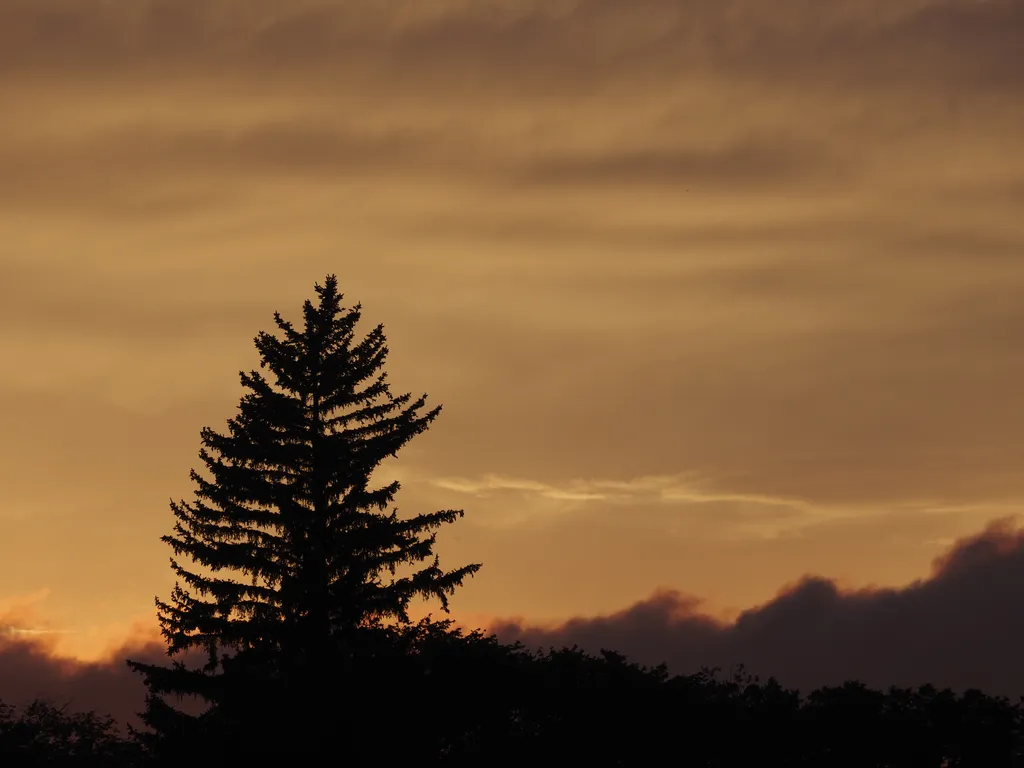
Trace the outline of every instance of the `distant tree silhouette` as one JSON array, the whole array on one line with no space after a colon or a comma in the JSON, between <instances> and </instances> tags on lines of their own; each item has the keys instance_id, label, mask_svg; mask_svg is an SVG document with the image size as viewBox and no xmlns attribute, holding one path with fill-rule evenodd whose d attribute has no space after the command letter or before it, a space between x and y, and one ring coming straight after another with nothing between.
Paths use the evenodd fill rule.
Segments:
<instances>
[{"instance_id":1,"label":"distant tree silhouette","mask_svg":"<svg viewBox=\"0 0 1024 768\"><path fill-rule=\"evenodd\" d=\"M18 711L12 706L0 703L0 764L7 768L27 768L31 766L74 766L84 768L126 768L145 765L147 757L138 744L124 737L118 730L114 719L91 712L69 712L67 705L60 706L42 699L37 699Z\"/></svg>"},{"instance_id":2,"label":"distant tree silhouette","mask_svg":"<svg viewBox=\"0 0 1024 768\"><path fill-rule=\"evenodd\" d=\"M353 758L351 736L337 721L323 723L317 740L324 759L291 761L297 764L411 764L415 766L512 766L557 762L599 767L674 764L704 768L745 768L754 765L902 768L1019 768L1024 766L1024 713L1020 705L972 689L961 694L933 688L872 690L857 682L817 689L804 698L771 679L764 683L741 670L723 680L716 669L669 678L664 667L641 667L608 650L594 656L577 648L529 652L521 644L505 645L477 630L467 635L443 622L415 623L377 648L380 653L367 659L368 674L385 697L367 696L362 684L337 689L335 699L321 702L324 709L359 719L353 708L369 705L379 725L362 735L375 748ZM0 766L161 766L186 760L205 765L217 758L215 739L242 735L223 713L200 724L208 740L168 735L179 754L176 761L160 760L169 753L148 753L116 733L111 720L90 713L73 713L38 700L18 714L0 702ZM309 749L281 738L281 734L252 728L236 753L222 756L228 764L264 763L269 749L295 754ZM259 726L282 728L265 717ZM639 696L632 689L656 689Z\"/></svg>"},{"instance_id":3,"label":"distant tree silhouette","mask_svg":"<svg viewBox=\"0 0 1024 768\"><path fill-rule=\"evenodd\" d=\"M481 566L474 564L444 572L433 552L437 528L462 516L462 510L444 510L401 519L391 507L399 482L373 487L370 476L382 462L428 428L442 407L424 411L427 396L392 395L383 368L388 352L381 324L359 339L355 333L362 306L343 307L335 275L315 287L318 302L305 301L301 330L274 313L278 334L260 332L254 340L270 379L255 371L239 374L246 392L225 433L202 429L200 457L209 475L192 470L195 500L170 503L176 521L173 534L162 537L174 550L170 565L179 578L168 603L157 598L158 613L169 656L197 648L206 660L201 669L177 659L167 666L128 661L144 678L149 691L143 722L152 730L147 742L155 752L173 747L193 753L198 746L255 752L272 750L352 752L363 731L382 713L369 712L397 696L385 683L423 670L411 662L416 638L429 634L431 621L411 623L408 610L413 598L438 599L446 612L448 596ZM166 701L167 694L196 695L212 705L205 715L189 717Z\"/></svg>"}]
</instances>

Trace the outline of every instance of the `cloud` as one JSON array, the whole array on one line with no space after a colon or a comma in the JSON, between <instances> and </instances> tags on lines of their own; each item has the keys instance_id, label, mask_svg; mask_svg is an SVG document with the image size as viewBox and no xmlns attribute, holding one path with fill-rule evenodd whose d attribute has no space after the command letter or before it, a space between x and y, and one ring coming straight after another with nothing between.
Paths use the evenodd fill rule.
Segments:
<instances>
[{"instance_id":1,"label":"cloud","mask_svg":"<svg viewBox=\"0 0 1024 768\"><path fill-rule=\"evenodd\" d=\"M603 500L608 498L606 494L598 492L589 492L585 490L561 489L535 481L514 479L488 475L480 482L456 478L443 478L432 481L434 485L440 488L457 492L478 495L486 495L486 491L495 490L504 491L504 490L532 492L546 499L573 501Z\"/></svg>"},{"instance_id":2,"label":"cloud","mask_svg":"<svg viewBox=\"0 0 1024 768\"><path fill-rule=\"evenodd\" d=\"M392 183L482 187L487 192L564 198L568 189L676 191L689 206L723 194L760 198L877 186L882 176L953 174L942 186L924 179L925 188L966 188L964 176L994 173L976 155L996 156L1004 176L1019 117L1006 99L982 98L987 88L1005 89L1017 71L1015 43L1024 24L1020 0L869 3L849 0L813 5L793 0L767 8L753 0L723 3L590 0L557 3L371 2L299 2L288 5L220 0L209 3L113 0L87 8L67 0L13 0L0 8L0 64L15 74L3 87L23 107L0 126L0 197L8 210L61 204L146 217L190 214L251 200L254 179L341 186L386 176ZM933 154L965 132L987 134L970 152L970 166L934 162ZM98 89L68 87L77 76L102 80ZM488 226L479 216L467 216L470 225Z\"/></svg>"},{"instance_id":3,"label":"cloud","mask_svg":"<svg viewBox=\"0 0 1024 768\"><path fill-rule=\"evenodd\" d=\"M379 116L374 112L348 111L340 104L329 110L315 104L267 106L262 114L226 109L221 101L184 95L191 108L187 114L150 116L147 106L90 126L86 109L64 105L68 121L81 124L78 131L68 134L63 123L47 131L29 118L0 138L1 198L19 209L44 198L51 203L90 197L117 202L119 212L196 213L219 199L247 200L253 193L245 187L255 180L313 184L332 190L358 181L478 187L492 192L562 194L566 188L642 188L700 195L730 193L755 194L784 187L796 190L853 182L866 166L812 138L785 138L759 134L775 130L753 124L733 127L724 137L699 136L692 128L676 136L662 127L652 136L631 135L600 137L589 150L581 151L591 129L581 120L561 124L559 137L538 148L534 131L502 128L502 119L515 121L514 109L491 116L440 106L430 114L417 109ZM618 128L623 133L647 129L640 115Z\"/></svg>"},{"instance_id":4,"label":"cloud","mask_svg":"<svg viewBox=\"0 0 1024 768\"><path fill-rule=\"evenodd\" d=\"M491 622L491 629L505 642L520 640L529 647L577 645L592 651L610 647L646 664L666 662L674 673L690 673L705 665L729 669L743 663L749 671L806 690L857 678L872 687L909 686L927 683L961 689L972 687L1014 698L1024 694L1024 667L1018 650L1024 641L1024 530L1000 519L976 535L960 539L934 562L932 575L903 588L842 590L831 580L809 576L761 606L744 611L732 622L705 613L700 599L666 589L617 613L595 618L576 618L556 626L540 627L517 621Z\"/></svg>"},{"instance_id":5,"label":"cloud","mask_svg":"<svg viewBox=\"0 0 1024 768\"><path fill-rule=\"evenodd\" d=\"M4 164L13 181L23 184L42 177L57 164L65 175L104 174L113 182L111 171L118 174L161 171L184 179L209 178L228 172L243 177L262 175L312 177L364 174L368 171L398 170L426 164L444 167L455 155L453 147L446 147L445 136L388 127L378 128L336 121L314 122L309 115L289 121L283 117L257 122L253 118L185 125L134 123L105 128L70 141L65 136L34 136L6 142Z\"/></svg>"},{"instance_id":6,"label":"cloud","mask_svg":"<svg viewBox=\"0 0 1024 768\"><path fill-rule=\"evenodd\" d=\"M65 354L73 355L73 346L87 340L95 343L100 339L144 345L180 343L184 337L209 338L217 334L244 340L272 314L272 305L258 301L225 301L223 296L203 296L202 286L191 285L187 294L180 292L164 301L154 302L151 295L168 284L168 270L154 275L97 275L85 267L70 265L57 275L46 265L11 259L0 264L0 343L14 343L20 336L4 333L3 327L34 308L42 310L33 330L58 338L70 348ZM80 287L86 280L90 286L89 292L80 291ZM117 311L109 311L110 305L116 305Z\"/></svg>"},{"instance_id":7,"label":"cloud","mask_svg":"<svg viewBox=\"0 0 1024 768\"><path fill-rule=\"evenodd\" d=\"M151 627L138 623L96 659L86 661L60 653L58 641L78 631L54 627L40 619L38 605L50 595L47 589L0 603L0 702L20 707L37 698L47 699L58 706L68 705L71 711L92 711L112 717L120 723L140 724L135 715L143 708L145 691L141 676L131 671L124 662L125 658L161 663L167 660L164 644L154 638L155 634Z\"/></svg>"},{"instance_id":8,"label":"cloud","mask_svg":"<svg viewBox=\"0 0 1024 768\"><path fill-rule=\"evenodd\" d=\"M52 656L36 643L26 640L0 640L0 678L4 682L0 698L4 703L20 707L37 698L45 699L59 706L67 705L71 711L94 711L102 715L108 715L120 723L140 724L136 716L144 707L145 688L141 676L131 671L124 662L124 658L157 663L167 663L164 645L156 643L142 645L130 644L114 652L108 661L85 662Z\"/></svg>"},{"instance_id":9,"label":"cloud","mask_svg":"<svg viewBox=\"0 0 1024 768\"><path fill-rule=\"evenodd\" d=\"M264 1L219 0L212 3L116 0L87 7L69 0L8 0L0 17L0 65L75 74L97 69L110 71L129 62L142 69L212 71L260 69L268 75L315 70L318 77L346 81L353 76L343 65L363 62L362 77L391 77L404 70L409 87L442 80L455 87L558 89L614 83L623 76L694 73L711 64L754 79L771 81L781 75L825 83L838 75L885 85L937 76L984 88L1019 87L1022 81L1014 64L1024 13L1020 0L899 0L892 2L845 0L814 4L793 0L765 5L754 0L713 1L597 0L470 3L434 0L380 4L368 2L294 2L286 7Z\"/></svg>"},{"instance_id":10,"label":"cloud","mask_svg":"<svg viewBox=\"0 0 1024 768\"><path fill-rule=\"evenodd\" d=\"M815 144L778 140L748 140L728 146L631 148L617 151L595 151L591 156L568 153L524 165L513 177L521 182L536 185L577 186L610 185L621 189L639 185L682 188L693 191L740 189L745 190L777 188L782 185L791 186L810 180L820 183L827 178L832 184L841 176L852 180L854 168L842 168L842 159L829 157Z\"/></svg>"},{"instance_id":11,"label":"cloud","mask_svg":"<svg viewBox=\"0 0 1024 768\"><path fill-rule=\"evenodd\" d=\"M816 508L801 499L718 491L695 473L668 476L644 476L625 480L592 478L556 483L491 474L486 474L477 479L454 477L429 478L426 483L441 490L482 498L511 495L514 499L506 505L508 514L493 513L482 519L481 524L504 526L522 523L534 518L543 525L551 525L561 514L578 513L592 502L599 502L603 514L607 514L609 507L628 506L633 509L655 505L675 507L680 518L685 518L694 506L712 506L720 521L730 520L756 524L762 528L773 524L792 527L800 517L807 524L825 519L855 515L857 511ZM562 502L560 508L546 502Z\"/></svg>"},{"instance_id":12,"label":"cloud","mask_svg":"<svg viewBox=\"0 0 1024 768\"><path fill-rule=\"evenodd\" d=\"M937 219L934 248L912 244L915 225L905 224L904 231L841 235L821 253L814 242L752 241L743 253L717 263L708 255L635 253L630 255L554 256L542 279L529 279L530 261L497 260L486 267L495 284L520 286L512 292L491 291L471 327L457 318L435 318L437 331L412 332L426 344L438 336L456 339L451 348L470 350L476 365L470 376L445 381L446 426L435 453L425 458L441 477L452 471L475 479L499 467L504 475L564 485L576 476L628 477L701 470L732 494L802 499L815 505L890 505L913 501L959 504L1019 501L1019 465L1020 295L1024 274L1009 245L994 247L983 238L956 240ZM480 452L465 452L462 435L503 435Z\"/></svg>"}]
</instances>

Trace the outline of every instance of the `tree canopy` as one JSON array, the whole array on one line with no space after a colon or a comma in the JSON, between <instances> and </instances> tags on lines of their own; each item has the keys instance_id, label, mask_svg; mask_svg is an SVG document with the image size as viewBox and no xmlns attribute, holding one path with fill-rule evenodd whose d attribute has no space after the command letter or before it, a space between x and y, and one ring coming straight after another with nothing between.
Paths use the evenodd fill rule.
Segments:
<instances>
[{"instance_id":1,"label":"tree canopy","mask_svg":"<svg viewBox=\"0 0 1024 768\"><path fill-rule=\"evenodd\" d=\"M374 485L373 471L431 425L442 406L426 410L426 395L392 394L384 367L388 353L382 324L360 338L356 332L362 306L343 307L335 275L315 287L317 302L305 301L301 327L274 313L277 333L260 332L254 340L267 376L256 370L239 374L245 393L225 432L203 428L199 455L207 473L191 470L195 499L171 503L175 528L163 540L173 548L171 567L179 579L168 601L157 599L158 616L170 656L199 649L207 660L202 668L187 667L180 659L166 667L128 662L144 675L151 694L144 721L158 731L182 727L184 717L160 697L165 694L197 694L213 704L210 716L251 725L262 713L279 726L282 712L314 734L314 714L340 690L350 690L371 662L411 634L410 603L414 598L436 599L447 612L449 595L481 566L475 563L445 572L433 550L438 529L462 516L462 510L444 510L403 517L392 507L400 482Z\"/></svg>"}]
</instances>

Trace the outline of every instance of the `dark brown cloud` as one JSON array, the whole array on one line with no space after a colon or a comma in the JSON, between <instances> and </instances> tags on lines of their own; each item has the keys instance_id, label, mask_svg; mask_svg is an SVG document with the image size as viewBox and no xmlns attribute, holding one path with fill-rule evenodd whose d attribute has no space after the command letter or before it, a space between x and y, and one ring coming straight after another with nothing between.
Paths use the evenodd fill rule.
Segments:
<instances>
[{"instance_id":1,"label":"dark brown cloud","mask_svg":"<svg viewBox=\"0 0 1024 768\"><path fill-rule=\"evenodd\" d=\"M597 652L601 647L617 649L637 661L652 664L667 662L674 673L690 673L705 665L730 669L744 663L748 670L804 690L857 678L870 686L933 684L961 689L974 687L1015 698L1024 693L1024 668L1019 651L1024 639L1024 531L1000 520L976 536L960 540L944 555L935 560L932 576L904 588L842 591L832 581L812 576L782 591L773 601L743 613L731 624L702 613L700 600L668 590L607 617L574 619L556 628L542 629L512 622L495 624L491 627L503 641L520 640L529 647L575 645Z\"/></svg>"},{"instance_id":2,"label":"dark brown cloud","mask_svg":"<svg viewBox=\"0 0 1024 768\"><path fill-rule=\"evenodd\" d=\"M305 113L292 121L239 126L165 127L143 125L106 131L96 136L50 139L35 137L0 144L0 161L12 206L20 197L59 192L85 176L119 186L141 174L193 181L200 187L219 177L330 180L400 175L405 180L426 175L500 186L633 186L670 187L697 192L761 189L854 178L850 161L828 156L820 146L787 140L753 139L723 146L642 146L642 140L620 149L602 148L586 156L559 147L542 154L488 137L484 125L454 125L434 130L403 130L397 126L363 127Z\"/></svg>"},{"instance_id":3,"label":"dark brown cloud","mask_svg":"<svg viewBox=\"0 0 1024 768\"><path fill-rule=\"evenodd\" d=\"M400 167L408 170L428 164L437 165L456 156L452 146L445 157L444 137L407 130L375 131L339 123L315 122L306 114L301 120L260 124L180 126L141 125L116 128L106 132L69 141L26 140L23 145L9 141L2 162L12 182L26 183L36 179L53 176L53 169L74 176L89 173L98 178L105 176L109 182L123 181L126 174L164 172L190 178L215 176L228 172L245 176L260 175L311 177L379 171Z\"/></svg>"},{"instance_id":4,"label":"dark brown cloud","mask_svg":"<svg viewBox=\"0 0 1024 768\"><path fill-rule=\"evenodd\" d=\"M137 622L121 635L120 642L108 645L108 652L93 660L82 660L64 655L59 648L62 630L52 628L38 616L33 604L46 595L36 595L9 602L0 612L0 701L20 708L38 698L60 707L67 706L70 711L91 711L112 717L121 724L141 725L137 715L144 707L145 687L142 676L127 667L126 659L164 665L169 664L165 646L149 622ZM203 704L191 698L182 698L177 704L188 711L199 712ZM193 658L185 654L176 657L188 663Z\"/></svg>"},{"instance_id":5,"label":"dark brown cloud","mask_svg":"<svg viewBox=\"0 0 1024 768\"><path fill-rule=\"evenodd\" d=\"M989 134L987 146L999 152L998 135L1016 137L1020 115L1014 100L982 94L1013 80L1024 15L1019 0L809 4L795 0L768 9L751 0L729 3L602 0L522 4L310 2L282 5L221 0L209 4L114 0L99 7L58 0L14 1L0 10L0 64L14 76L0 80L0 99L13 106L0 133L0 197L10 209L65 200L90 209L104 200L121 214L192 213L244 195L254 178L350 181L380 174L408 182L424 175L454 183L502 185L527 181L533 186L649 187L764 195L800 189L860 185L871 170L933 163L905 151L979 132ZM75 75L101 75L96 87L68 87ZM808 78L825 79L821 88L807 89ZM908 81L913 93L888 93ZM72 79L47 79L53 69ZM53 130L78 124L79 131Z\"/></svg>"},{"instance_id":6,"label":"dark brown cloud","mask_svg":"<svg viewBox=\"0 0 1024 768\"><path fill-rule=\"evenodd\" d=\"M549 160L526 164L514 176L517 180L539 185L578 186L608 185L623 188L640 185L681 188L697 192L709 190L767 188L803 182L809 179L821 180L823 176L852 178L853 168L842 168L839 159L827 157L820 148L808 143L763 140L745 142L732 146L653 149L618 152L602 151L590 156L557 155Z\"/></svg>"},{"instance_id":7,"label":"dark brown cloud","mask_svg":"<svg viewBox=\"0 0 1024 768\"><path fill-rule=\"evenodd\" d=\"M225 0L211 3L119 0L98 7L66 0L14 0L4 4L0 36L0 65L64 72L133 65L218 72L259 67L269 73L316 67L320 77L349 80L344 64L363 63L362 78L407 72L409 83L421 84L439 76L456 89L472 86L563 89L615 84L623 74L691 74L710 64L760 81L792 75L826 84L838 77L885 85L936 78L990 88L1020 87L1019 67L1014 66L1024 19L1024 7L1019 0L938 0L934 2L841 0L831 3L731 1L580 0L576 2L472 3L435 0L382 5L368 2L298 2L287 5Z\"/></svg>"},{"instance_id":8,"label":"dark brown cloud","mask_svg":"<svg viewBox=\"0 0 1024 768\"><path fill-rule=\"evenodd\" d=\"M136 715L144 706L145 688L140 675L131 671L124 662L124 658L159 663L168 663L164 648L161 644L129 644L112 654L109 661L87 662L58 658L51 656L44 644L30 640L16 640L4 635L0 628L0 702L20 707L37 698L48 700L58 706L68 705L71 711L94 711L102 715L109 715L119 722L140 725Z\"/></svg>"}]
</instances>

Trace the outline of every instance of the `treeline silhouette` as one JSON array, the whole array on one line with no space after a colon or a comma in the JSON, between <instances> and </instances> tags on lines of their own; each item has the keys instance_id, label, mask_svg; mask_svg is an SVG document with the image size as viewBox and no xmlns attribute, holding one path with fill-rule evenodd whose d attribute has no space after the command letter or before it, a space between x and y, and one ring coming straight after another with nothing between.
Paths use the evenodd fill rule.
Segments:
<instances>
[{"instance_id":1,"label":"treeline silhouette","mask_svg":"<svg viewBox=\"0 0 1024 768\"><path fill-rule=\"evenodd\" d=\"M392 505L400 483L374 486L375 468L431 425L441 407L425 411L426 396L392 395L383 366L388 353L382 325L357 339L360 305L344 308L334 275L315 287L318 301L305 301L299 329L275 312L276 334L261 332L255 339L263 370L239 374L246 392L226 431L201 430L203 473L193 470L194 500L172 502L171 566L179 579L168 600L155 600L170 662L167 666L127 660L148 688L141 726L121 731L112 719L38 701L22 710L0 707L0 766L69 765L126 766L243 765L283 759L294 765L519 765L539 762L591 766L860 766L924 768L1024 766L1022 706L974 690L960 694L928 688L875 691L853 682L802 696L771 679L764 683L740 669L724 678L717 669L672 677L665 666L643 667L608 649L595 656L575 647L543 651L499 642L496 636L459 630L450 620L410 619L412 600L436 600L446 613L450 595L482 566L473 563L445 572L433 550L438 529L463 516L459 509L400 517Z\"/></svg>"},{"instance_id":2,"label":"treeline silhouette","mask_svg":"<svg viewBox=\"0 0 1024 768\"><path fill-rule=\"evenodd\" d=\"M932 688L871 690L856 683L820 689L804 697L772 680L762 682L739 671L730 678L708 669L692 675L669 676L663 668L642 668L609 651L597 656L574 649L531 651L478 634L428 642L415 657L380 663L361 683L338 689L333 698L322 702L313 743L299 741L311 730L293 721L286 706L238 712L233 722L210 713L154 745L141 731L123 737L113 721L93 714L71 714L40 701L16 714L11 708L0 709L0 754L4 766L176 766L184 761L235 765L281 757L327 765L389 765L459 766L553 764L604 766L676 765L709 768L771 765L900 768L1024 766L1024 713L1020 705L973 690L961 694Z\"/></svg>"}]
</instances>

